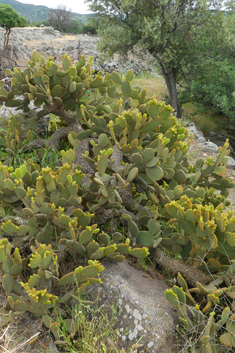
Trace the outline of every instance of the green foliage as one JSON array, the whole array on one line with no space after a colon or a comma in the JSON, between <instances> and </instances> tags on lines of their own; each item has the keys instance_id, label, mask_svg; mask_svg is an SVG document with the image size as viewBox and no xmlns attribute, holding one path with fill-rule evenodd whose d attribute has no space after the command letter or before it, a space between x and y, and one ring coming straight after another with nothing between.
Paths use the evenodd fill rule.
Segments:
<instances>
[{"instance_id":1,"label":"green foliage","mask_svg":"<svg viewBox=\"0 0 235 353\"><path fill-rule=\"evenodd\" d=\"M234 68L234 60L232 56L227 58L214 58L214 60L208 60L203 62L203 67L199 70L199 74L193 77L189 90L190 94L190 99L196 100L196 102L208 108L209 106L214 111L222 114L229 118L229 120L234 121L235 101L234 93L235 89L234 82L235 77Z\"/></svg>"},{"instance_id":2,"label":"green foliage","mask_svg":"<svg viewBox=\"0 0 235 353\"><path fill-rule=\"evenodd\" d=\"M51 56L47 62L40 54L34 52L32 58L28 63L28 67L22 72L15 67L14 72L7 71L9 75L13 76L11 91L8 93L4 88L0 88L0 99L6 102L6 106L22 108L25 114L29 112L29 102L34 100L34 104L40 108L43 104L43 109L38 112L30 112L31 119L28 123L29 128L34 127L39 119L48 112L54 111L68 124L67 116L65 111L74 111L75 109L80 109L78 104L86 92L91 88L98 87L106 89L107 84L100 74L92 78L92 69L91 71L92 57L85 67L85 58L81 56L79 63L72 65L71 59L65 54L62 59L62 67L54 63ZM23 100L15 99L15 95L21 95L25 95Z\"/></svg>"},{"instance_id":3,"label":"green foliage","mask_svg":"<svg viewBox=\"0 0 235 353\"><path fill-rule=\"evenodd\" d=\"M66 30L65 32L69 33L73 33L77 34L81 33L81 26L80 22L74 19L72 19L70 23L70 25Z\"/></svg>"},{"instance_id":4,"label":"green foliage","mask_svg":"<svg viewBox=\"0 0 235 353\"><path fill-rule=\"evenodd\" d=\"M23 17L19 16L17 12L10 6L8 5L0 4L0 26L4 28L6 32L5 38L4 41L4 49L7 49L8 47L9 36L11 28L16 27L23 27L27 26L27 20Z\"/></svg>"},{"instance_id":5,"label":"green foliage","mask_svg":"<svg viewBox=\"0 0 235 353\"><path fill-rule=\"evenodd\" d=\"M27 310L40 315L46 315L48 309L53 307L58 298L51 293L52 285L74 285L78 289L70 291L70 295L63 300L67 301L81 294L89 284L101 282L96 277L104 269L96 260L106 257L116 261L124 261L122 254L130 253L134 256L142 257L148 254L147 249L130 249L128 238L125 243L111 241L108 235L101 233L96 223L90 224L94 215L83 207L82 203L89 194L80 187L83 175L79 166L71 167L75 156L72 150L63 153L62 162L63 166L53 173L49 167L40 169L39 165L34 165L30 159L19 168L15 169L0 165L1 173L1 219L2 223L0 233L4 236L15 235L15 243L21 248L29 242L32 255L28 258L22 258L17 247L11 258L11 245L6 237L0 241L0 261L3 278L3 288L6 292L11 309L8 316L4 316L4 324L15 315L23 314ZM66 274L59 279L59 262L53 248L57 249L59 247L74 252L77 256L90 258L95 261L88 261L89 266L80 266L72 272ZM20 286L16 279L28 265L33 274L27 282L22 282ZM9 203L13 206L18 204L17 216L5 215L5 209ZM25 295L22 290L21 286L25 289ZM81 283L79 289L77 283Z\"/></svg>"},{"instance_id":6,"label":"green foliage","mask_svg":"<svg viewBox=\"0 0 235 353\"><path fill-rule=\"evenodd\" d=\"M81 29L81 33L85 33L83 34L89 33L94 35L97 34L98 29L98 25L97 21L94 21L96 20L92 18L88 18L86 22L82 25Z\"/></svg>"},{"instance_id":7,"label":"green foliage","mask_svg":"<svg viewBox=\"0 0 235 353\"><path fill-rule=\"evenodd\" d=\"M3 116L1 119L1 123L7 127L7 129L2 129L0 132L0 147L7 152L7 156L5 160L5 164L7 165L11 165L12 164L12 160L16 157L18 151L19 151L28 143L33 139L33 134L31 130L26 131L22 129L22 125L21 124L16 116L11 116L7 122Z\"/></svg>"},{"instance_id":8,"label":"green foliage","mask_svg":"<svg viewBox=\"0 0 235 353\"><path fill-rule=\"evenodd\" d=\"M35 21L29 22L30 27L40 27L42 25L46 26L50 26L50 24L48 20L45 20L41 21Z\"/></svg>"},{"instance_id":9,"label":"green foliage","mask_svg":"<svg viewBox=\"0 0 235 353\"><path fill-rule=\"evenodd\" d=\"M180 111L178 101L177 83L183 80L186 85L190 79L187 74L193 68L203 60L205 56L210 56L211 49L220 46L221 40L233 46L231 33L229 25L225 30L224 22L227 22L223 13L231 14L234 5L234 1L225 1L222 5L221 1L204 1L178 0L174 1L172 0L148 2L125 0L117 2L114 0L109 1L109 7L106 0L87 0L91 10L96 13L102 23L98 33L101 38L98 44L101 52L112 54L116 52L126 55L128 51L132 49L137 45L149 51L156 60L165 80L169 94L170 102L176 113L180 118ZM195 68L195 77L198 72Z\"/></svg>"},{"instance_id":10,"label":"green foliage","mask_svg":"<svg viewBox=\"0 0 235 353\"><path fill-rule=\"evenodd\" d=\"M13 27L20 26L18 27L23 27L27 25L27 21L24 17L20 17L16 11L10 6L2 4L0 4L0 25L7 30Z\"/></svg>"},{"instance_id":11,"label":"green foliage","mask_svg":"<svg viewBox=\"0 0 235 353\"><path fill-rule=\"evenodd\" d=\"M29 129L28 130L29 121L23 118L25 116L18 114L20 115L12 116L7 121L4 117L0 117L0 121L4 127L0 131L0 159L4 165L13 166L15 168L23 164L26 159L30 158L35 164L39 162L41 167L50 166L53 168L55 168L61 157L59 152L54 152L48 147L34 149L30 148L30 144L35 138L35 132ZM51 117L48 130L51 131L56 131L57 127L61 125L61 120L56 116ZM36 129L36 124L32 118L30 123L33 128Z\"/></svg>"}]
</instances>

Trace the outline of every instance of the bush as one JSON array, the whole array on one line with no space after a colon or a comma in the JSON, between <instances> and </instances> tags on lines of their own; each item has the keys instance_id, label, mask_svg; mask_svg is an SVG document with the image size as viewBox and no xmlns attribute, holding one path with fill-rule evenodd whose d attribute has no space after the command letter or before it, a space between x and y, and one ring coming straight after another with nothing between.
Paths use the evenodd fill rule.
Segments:
<instances>
[{"instance_id":1,"label":"bush","mask_svg":"<svg viewBox=\"0 0 235 353\"><path fill-rule=\"evenodd\" d=\"M235 77L234 64L233 59L225 59L221 61L215 61L203 69L199 70L199 74L195 75L192 80L190 86L191 99L195 100L196 102L201 103L204 107L208 107L212 108L216 112L221 113L227 117L233 122L235 118Z\"/></svg>"}]
</instances>

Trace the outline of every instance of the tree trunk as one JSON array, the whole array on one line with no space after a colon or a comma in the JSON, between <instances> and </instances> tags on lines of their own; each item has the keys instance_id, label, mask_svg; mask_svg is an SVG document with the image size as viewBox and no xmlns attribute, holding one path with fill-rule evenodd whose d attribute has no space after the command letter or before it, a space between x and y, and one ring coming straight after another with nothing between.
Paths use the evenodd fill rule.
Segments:
<instances>
[{"instance_id":1,"label":"tree trunk","mask_svg":"<svg viewBox=\"0 0 235 353\"><path fill-rule=\"evenodd\" d=\"M200 284L205 285L211 282L214 279L210 275L205 273L197 268L189 264L185 264L182 260L176 259L174 259L168 256L168 255L158 248L156 248L155 252L154 250L153 258L156 262L159 265L166 271L170 274L176 278L179 272L181 274L189 285L194 288L197 286L197 282L200 282Z\"/></svg>"},{"instance_id":2,"label":"tree trunk","mask_svg":"<svg viewBox=\"0 0 235 353\"><path fill-rule=\"evenodd\" d=\"M174 109L174 114L178 117L176 118L181 118L181 113L178 101L177 83L176 78L176 73L172 71L169 72L165 71L163 67L161 65L162 72L166 83L170 98L170 102L173 109Z\"/></svg>"},{"instance_id":3,"label":"tree trunk","mask_svg":"<svg viewBox=\"0 0 235 353\"><path fill-rule=\"evenodd\" d=\"M6 31L4 37L5 37L4 40L4 50L7 50L8 48L9 40L9 36L11 32L11 29L6 29Z\"/></svg>"}]
</instances>

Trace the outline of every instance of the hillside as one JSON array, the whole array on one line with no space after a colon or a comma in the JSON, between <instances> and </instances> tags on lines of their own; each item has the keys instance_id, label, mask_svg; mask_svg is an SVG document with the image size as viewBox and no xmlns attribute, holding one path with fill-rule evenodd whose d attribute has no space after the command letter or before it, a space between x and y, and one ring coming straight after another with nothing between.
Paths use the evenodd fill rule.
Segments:
<instances>
[{"instance_id":1,"label":"hillside","mask_svg":"<svg viewBox=\"0 0 235 353\"><path fill-rule=\"evenodd\" d=\"M9 5L15 10L19 13L20 16L24 16L29 22L30 23L34 21L38 21L37 22L46 20L47 18L47 14L49 10L49 7L38 5L28 4L24 4L18 1L14 0L0 0L0 3L4 4ZM92 14L80 14L72 12L72 17L82 23L86 21L89 17L94 15Z\"/></svg>"}]
</instances>

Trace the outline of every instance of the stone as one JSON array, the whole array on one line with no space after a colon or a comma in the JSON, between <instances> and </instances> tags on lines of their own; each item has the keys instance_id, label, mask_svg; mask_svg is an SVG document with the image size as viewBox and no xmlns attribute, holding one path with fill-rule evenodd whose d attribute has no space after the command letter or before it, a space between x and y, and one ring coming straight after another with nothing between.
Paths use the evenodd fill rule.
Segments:
<instances>
[{"instance_id":1,"label":"stone","mask_svg":"<svg viewBox=\"0 0 235 353\"><path fill-rule=\"evenodd\" d=\"M2 116L9 120L10 116L18 114L25 114L22 109L19 109L5 106L5 103L3 103L3 104L0 108L0 116ZM48 115L44 115L46 116L41 117L39 121L38 120L37 125L34 130L35 130L35 132L39 133L42 131L44 132L48 127L50 116ZM30 100L29 107L31 110L35 110L37 112L41 110L41 108L35 106L32 100L31 102ZM22 99L25 97L21 96L18 96L17 99ZM1 127L1 122L0 125Z\"/></svg>"},{"instance_id":2,"label":"stone","mask_svg":"<svg viewBox=\"0 0 235 353\"><path fill-rule=\"evenodd\" d=\"M203 135L202 131L201 131L194 125L190 126L188 126L187 129L189 132L189 134L193 134L195 139L203 139L205 140ZM203 140L202 142L204 142Z\"/></svg>"},{"instance_id":3,"label":"stone","mask_svg":"<svg viewBox=\"0 0 235 353\"><path fill-rule=\"evenodd\" d=\"M71 40L69 41L63 46L62 50L63 52L67 52L72 51L77 48L78 45L75 41Z\"/></svg>"},{"instance_id":4,"label":"stone","mask_svg":"<svg viewBox=\"0 0 235 353\"><path fill-rule=\"evenodd\" d=\"M232 157L228 157L229 159L229 160L226 166L228 168L235 169L235 161Z\"/></svg>"},{"instance_id":5,"label":"stone","mask_svg":"<svg viewBox=\"0 0 235 353\"><path fill-rule=\"evenodd\" d=\"M116 327L120 333L119 337L118 348L120 349L124 348L127 352L132 346L138 342L142 347L138 349L138 353L144 353L147 351L153 353L163 353L174 352L176 347L176 341L174 341L174 327L178 322L178 316L176 311L165 298L164 293L168 286L161 280L150 278L150 279L143 277L143 272L136 269L128 264L127 259L122 263L112 263L104 262L105 271L101 273L102 284L93 285L89 292L89 295L93 301L98 297L98 301L99 305L104 305L108 309L109 305L117 306L116 323Z\"/></svg>"},{"instance_id":6,"label":"stone","mask_svg":"<svg viewBox=\"0 0 235 353\"><path fill-rule=\"evenodd\" d=\"M199 137L197 141L200 143L202 143L206 142L206 139L203 137Z\"/></svg>"},{"instance_id":7,"label":"stone","mask_svg":"<svg viewBox=\"0 0 235 353\"><path fill-rule=\"evenodd\" d=\"M7 120L9 119L11 115L17 114L16 112L16 108L12 108L6 107L4 103L3 104L0 109L0 116L4 116Z\"/></svg>"},{"instance_id":8,"label":"stone","mask_svg":"<svg viewBox=\"0 0 235 353\"><path fill-rule=\"evenodd\" d=\"M218 151L218 147L215 143L208 141L201 144L201 151L208 152L217 153Z\"/></svg>"},{"instance_id":9,"label":"stone","mask_svg":"<svg viewBox=\"0 0 235 353\"><path fill-rule=\"evenodd\" d=\"M79 55L84 55L87 60L89 56L95 56L96 62L97 65L92 68L96 71L94 72L102 71L103 73L115 71L124 72L131 70L136 74L144 70L154 72L153 65L154 67L154 62L153 57L149 54L145 52L142 56L137 49L135 57L131 54L124 60L120 62L117 55L110 59L104 60L97 51L97 45L99 38L95 36L81 35L74 36L75 40L70 40L62 47L58 48L52 41L62 36L60 32L49 26L49 27L37 27L13 28L11 32L11 36L13 39L15 56L16 60L21 59L30 59L33 51L35 50L43 55L54 56L59 62L61 55L67 53L73 61L79 60ZM4 33L5 31L0 29L0 47L3 46ZM40 45L36 43L40 41ZM150 61L152 66L149 66ZM27 45L24 43L28 41Z\"/></svg>"}]
</instances>

